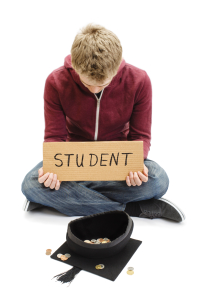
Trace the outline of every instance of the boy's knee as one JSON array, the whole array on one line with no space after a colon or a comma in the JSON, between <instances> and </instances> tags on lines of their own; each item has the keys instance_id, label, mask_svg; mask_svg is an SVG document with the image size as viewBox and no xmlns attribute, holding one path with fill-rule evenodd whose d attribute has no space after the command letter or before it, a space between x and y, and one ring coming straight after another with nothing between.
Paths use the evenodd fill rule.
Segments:
<instances>
[{"instance_id":1,"label":"boy's knee","mask_svg":"<svg viewBox=\"0 0 200 300\"><path fill-rule=\"evenodd\" d=\"M26 197L27 185L27 180L26 176L25 176L21 184L21 191Z\"/></svg>"},{"instance_id":2,"label":"boy's knee","mask_svg":"<svg viewBox=\"0 0 200 300\"><path fill-rule=\"evenodd\" d=\"M39 187L40 183L38 181L38 169L42 166L42 162L40 162L40 163L27 173L22 182L21 186L21 190L24 195L26 194L28 190L32 188L38 184Z\"/></svg>"},{"instance_id":3,"label":"boy's knee","mask_svg":"<svg viewBox=\"0 0 200 300\"><path fill-rule=\"evenodd\" d=\"M150 162L149 174L149 178L150 177L156 181L156 185L163 194L166 193L167 190L169 186L169 178L166 172L160 165L155 162Z\"/></svg>"},{"instance_id":4,"label":"boy's knee","mask_svg":"<svg viewBox=\"0 0 200 300\"><path fill-rule=\"evenodd\" d=\"M21 190L24 195L26 195L27 190L31 188L31 177L29 172L24 178L21 185Z\"/></svg>"},{"instance_id":5,"label":"boy's knee","mask_svg":"<svg viewBox=\"0 0 200 300\"><path fill-rule=\"evenodd\" d=\"M167 192L169 185L169 178L166 172L163 168L161 168L160 181L161 189L163 194L165 194Z\"/></svg>"}]
</instances>

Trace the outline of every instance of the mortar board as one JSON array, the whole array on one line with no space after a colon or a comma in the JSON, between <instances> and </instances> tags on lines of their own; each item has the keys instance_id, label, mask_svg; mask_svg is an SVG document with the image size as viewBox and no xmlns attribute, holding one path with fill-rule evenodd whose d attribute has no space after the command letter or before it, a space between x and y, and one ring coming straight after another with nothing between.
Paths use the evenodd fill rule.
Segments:
<instances>
[{"instance_id":1,"label":"mortar board","mask_svg":"<svg viewBox=\"0 0 200 300\"><path fill-rule=\"evenodd\" d=\"M51 256L51 258L72 266L74 267L66 272L56 275L57 281L61 281L63 283L72 281L76 275L82 270L87 271L115 282L115 280L126 265L142 242L141 241L130 238L133 231L134 223L130 216L124 211L108 211L100 213L81 217L70 222L69 222L66 235L66 240ZM84 242L84 240L100 239L100 238L107 238L111 241L109 243L92 244ZM66 254L66 253L71 255L67 260L63 261L56 256L59 254ZM97 269L97 265L103 265L103 268Z\"/></svg>"}]
</instances>

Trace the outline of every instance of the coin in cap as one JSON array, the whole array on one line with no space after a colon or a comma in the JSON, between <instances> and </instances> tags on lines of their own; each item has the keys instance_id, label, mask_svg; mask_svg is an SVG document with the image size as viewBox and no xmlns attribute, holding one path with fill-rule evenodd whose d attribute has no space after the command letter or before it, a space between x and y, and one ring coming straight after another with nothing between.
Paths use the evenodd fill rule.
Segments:
<instances>
[{"instance_id":1,"label":"coin in cap","mask_svg":"<svg viewBox=\"0 0 200 300\"><path fill-rule=\"evenodd\" d=\"M96 240L99 241L101 243L104 241L102 240L104 239L100 238Z\"/></svg>"},{"instance_id":2,"label":"coin in cap","mask_svg":"<svg viewBox=\"0 0 200 300\"><path fill-rule=\"evenodd\" d=\"M96 243L97 240L96 239L92 239L91 241L92 243Z\"/></svg>"}]
</instances>

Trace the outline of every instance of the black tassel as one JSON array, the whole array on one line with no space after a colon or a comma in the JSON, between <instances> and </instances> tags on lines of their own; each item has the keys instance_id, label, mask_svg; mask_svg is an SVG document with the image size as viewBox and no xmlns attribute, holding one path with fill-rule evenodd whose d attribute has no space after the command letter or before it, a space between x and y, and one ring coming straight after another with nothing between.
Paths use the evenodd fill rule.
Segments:
<instances>
[{"instance_id":1,"label":"black tassel","mask_svg":"<svg viewBox=\"0 0 200 300\"><path fill-rule=\"evenodd\" d=\"M53 277L52 279L56 277L57 277L57 281L61 281L63 285L64 282L65 283L70 282L70 285L73 279L74 279L75 275L79 273L82 269L79 268L74 266L74 267L67 271L59 274Z\"/></svg>"}]
</instances>

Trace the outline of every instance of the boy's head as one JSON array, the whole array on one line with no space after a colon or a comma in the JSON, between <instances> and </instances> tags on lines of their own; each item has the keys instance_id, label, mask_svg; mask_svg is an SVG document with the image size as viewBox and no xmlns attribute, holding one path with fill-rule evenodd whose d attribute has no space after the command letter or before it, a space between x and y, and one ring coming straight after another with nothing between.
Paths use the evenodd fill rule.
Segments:
<instances>
[{"instance_id":1,"label":"boy's head","mask_svg":"<svg viewBox=\"0 0 200 300\"><path fill-rule=\"evenodd\" d=\"M111 31L100 25L89 24L82 28L80 32L76 36L72 45L71 50L71 60L72 66L78 74L83 84L93 93L97 93L107 86L108 86L112 79L117 73L117 72L122 60L122 47L120 42L117 36Z\"/></svg>"}]
</instances>

